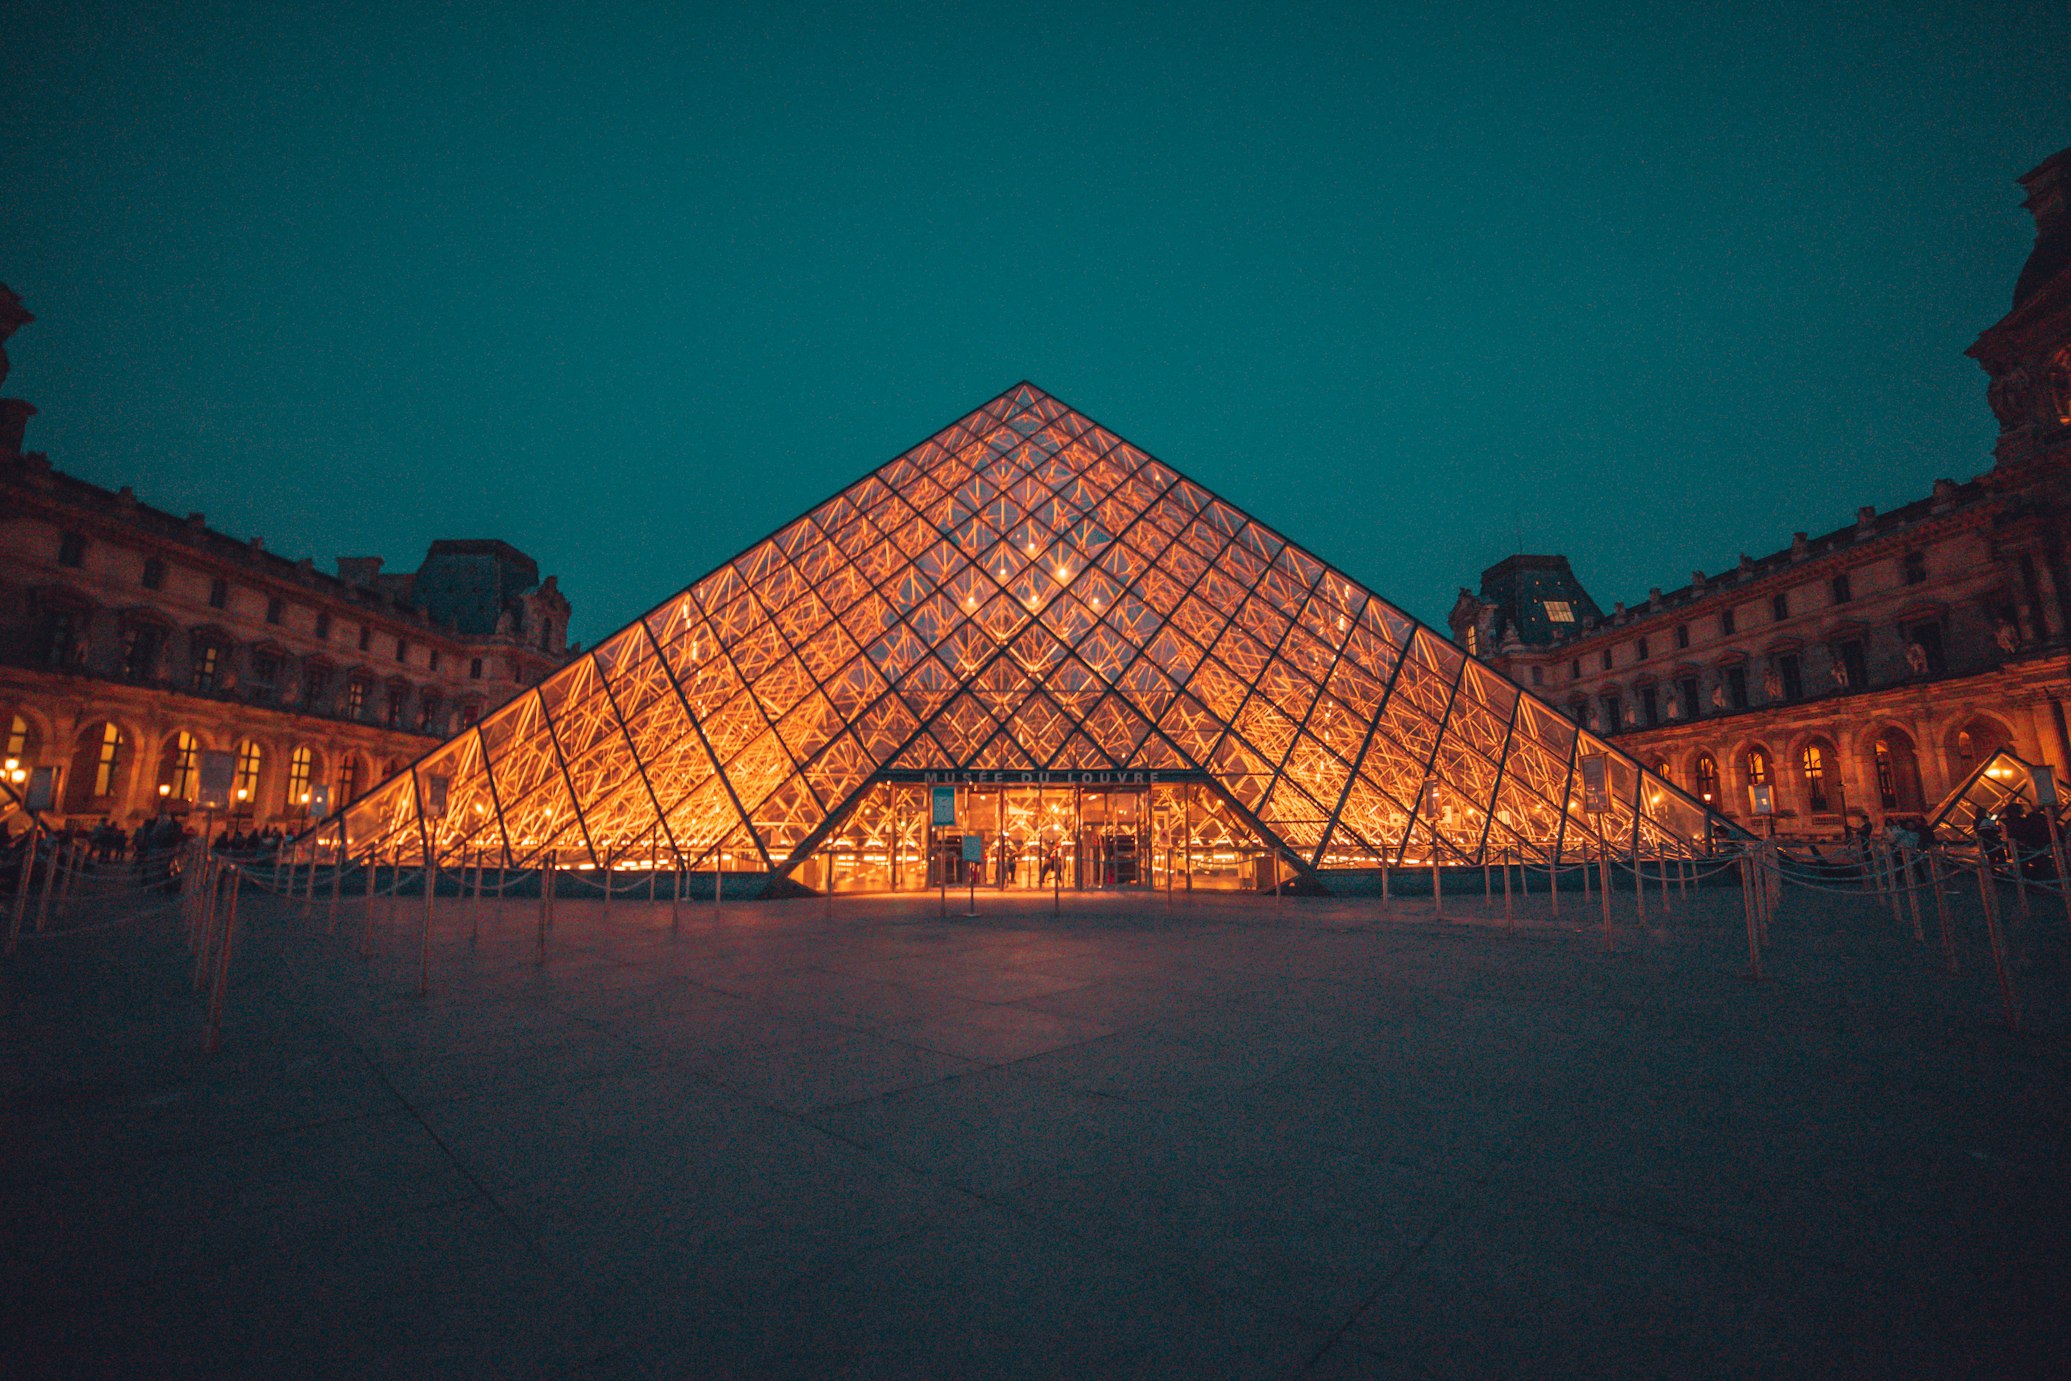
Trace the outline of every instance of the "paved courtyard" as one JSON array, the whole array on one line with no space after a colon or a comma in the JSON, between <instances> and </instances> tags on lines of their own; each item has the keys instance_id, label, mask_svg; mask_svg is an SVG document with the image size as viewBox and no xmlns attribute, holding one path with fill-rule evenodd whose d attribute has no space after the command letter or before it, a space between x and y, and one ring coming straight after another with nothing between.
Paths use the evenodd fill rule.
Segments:
<instances>
[{"instance_id":1,"label":"paved courtyard","mask_svg":"<svg viewBox=\"0 0 2071 1381\"><path fill-rule=\"evenodd\" d=\"M1947 978L1889 915L1860 899L1792 893L1776 925L1767 983L1749 983L1737 893L1709 893L1641 936L1622 897L1615 953L1595 929L1534 914L1512 934L1496 913L1434 920L1427 902L1216 900L980 900L976 920L925 899L684 906L562 901L545 964L535 962L535 901L468 911L441 901L428 999L416 996L418 902L377 907L373 958L360 958L357 902L329 934L326 912L248 901L221 1055L200 1055L202 1009L169 921L31 942L0 974L0 1376L541 1376L545 1377L1709 1374L2063 1374L2071 1277L2065 922L2045 903L2015 937L2027 1034L2003 1030L1980 937L1964 926L1961 975Z\"/></svg>"}]
</instances>

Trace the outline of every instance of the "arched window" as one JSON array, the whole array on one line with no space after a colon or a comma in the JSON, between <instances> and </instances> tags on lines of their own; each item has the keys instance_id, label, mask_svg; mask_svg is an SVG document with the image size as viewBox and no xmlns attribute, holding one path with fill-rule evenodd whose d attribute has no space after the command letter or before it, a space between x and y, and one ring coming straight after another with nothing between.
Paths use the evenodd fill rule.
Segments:
<instances>
[{"instance_id":1,"label":"arched window","mask_svg":"<svg viewBox=\"0 0 2071 1381\"><path fill-rule=\"evenodd\" d=\"M1748 748L1745 759L1745 768L1749 786L1762 785L1769 783L1769 761L1765 752L1760 748Z\"/></svg>"},{"instance_id":2,"label":"arched window","mask_svg":"<svg viewBox=\"0 0 2071 1381\"><path fill-rule=\"evenodd\" d=\"M238 745L235 777L233 783L233 810L250 807L256 803L259 778L263 757L262 750L257 743L248 740Z\"/></svg>"},{"instance_id":3,"label":"arched window","mask_svg":"<svg viewBox=\"0 0 2071 1381\"><path fill-rule=\"evenodd\" d=\"M70 811L99 811L114 808L112 798L123 786L131 746L120 728L111 722L102 722L84 730L76 744L66 792L66 809Z\"/></svg>"},{"instance_id":4,"label":"arched window","mask_svg":"<svg viewBox=\"0 0 2071 1381\"><path fill-rule=\"evenodd\" d=\"M341 760L337 782L336 799L333 803L334 810L356 798L360 787L360 765L356 755L348 754Z\"/></svg>"},{"instance_id":5,"label":"arched window","mask_svg":"<svg viewBox=\"0 0 2071 1381\"><path fill-rule=\"evenodd\" d=\"M1665 782L1673 782L1670 770L1670 766L1666 759L1656 759L1652 765L1652 770L1656 776Z\"/></svg>"},{"instance_id":6,"label":"arched window","mask_svg":"<svg viewBox=\"0 0 2071 1381\"><path fill-rule=\"evenodd\" d=\"M1717 799L1719 787L1718 765L1714 757L1707 752L1701 752L1695 760L1695 776L1700 798L1709 804Z\"/></svg>"},{"instance_id":7,"label":"arched window","mask_svg":"<svg viewBox=\"0 0 2071 1381\"><path fill-rule=\"evenodd\" d=\"M4 757L9 760L20 762L31 756L31 730L27 721L20 714L13 714L11 719L4 747Z\"/></svg>"},{"instance_id":8,"label":"arched window","mask_svg":"<svg viewBox=\"0 0 2071 1381\"><path fill-rule=\"evenodd\" d=\"M297 813L310 804L310 793L314 770L314 753L306 744L294 748L291 753L287 783L287 808L292 813Z\"/></svg>"},{"instance_id":9,"label":"arched window","mask_svg":"<svg viewBox=\"0 0 2071 1381\"><path fill-rule=\"evenodd\" d=\"M1826 772L1826 758L1819 744L1806 744L1801 755L1801 766L1804 777L1809 809L1814 812L1824 812L1830 809Z\"/></svg>"},{"instance_id":10,"label":"arched window","mask_svg":"<svg viewBox=\"0 0 2071 1381\"><path fill-rule=\"evenodd\" d=\"M173 801L193 802L198 794L198 742L192 734L179 730L166 741L159 762L157 783L159 800L169 803Z\"/></svg>"}]
</instances>

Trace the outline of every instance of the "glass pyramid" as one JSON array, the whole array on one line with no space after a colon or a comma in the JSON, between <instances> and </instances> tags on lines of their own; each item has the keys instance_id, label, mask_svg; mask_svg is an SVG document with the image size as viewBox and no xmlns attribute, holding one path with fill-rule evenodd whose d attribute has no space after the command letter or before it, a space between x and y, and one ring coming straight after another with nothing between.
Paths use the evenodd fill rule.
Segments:
<instances>
[{"instance_id":1,"label":"glass pyramid","mask_svg":"<svg viewBox=\"0 0 2071 1381\"><path fill-rule=\"evenodd\" d=\"M788 877L880 782L946 779L1185 782L1294 869L1315 879L1334 869L1578 856L1601 849L1678 854L1707 849L1719 817L1316 557L1032 385L1022 383L876 470L719 568L351 805L342 816L345 847L405 863L478 857L507 866L746 868ZM1606 809L1586 813L1580 762L1604 755Z\"/></svg>"},{"instance_id":2,"label":"glass pyramid","mask_svg":"<svg viewBox=\"0 0 2071 1381\"><path fill-rule=\"evenodd\" d=\"M2003 747L1995 751L1939 802L1928 818L1928 835L1944 842L1970 842L1975 839L1977 823L1981 816L2002 817L2015 800L2031 810L2036 806L2035 776L2051 776L2047 768L2036 767ZM2060 782L2055 790L2060 803L2067 797Z\"/></svg>"}]
</instances>

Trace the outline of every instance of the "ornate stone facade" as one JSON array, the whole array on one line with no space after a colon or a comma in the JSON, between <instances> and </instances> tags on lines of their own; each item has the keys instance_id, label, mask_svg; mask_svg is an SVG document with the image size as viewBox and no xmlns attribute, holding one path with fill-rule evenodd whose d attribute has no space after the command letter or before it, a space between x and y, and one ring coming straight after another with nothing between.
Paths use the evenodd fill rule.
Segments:
<instances>
[{"instance_id":1,"label":"ornate stone facade","mask_svg":"<svg viewBox=\"0 0 2071 1381\"><path fill-rule=\"evenodd\" d=\"M1559 557L1513 557L1484 573L1480 592L1461 590L1449 620L1458 643L1557 703L1729 815L1749 821L1754 785L1772 786L1779 834L1836 835L1845 822L1922 812L2001 745L2071 776L2071 733L2064 704L2071 695L2071 463L2071 149L2022 178L2038 234L2009 313L1969 350L1989 374L1988 401L2002 428L1992 470L1968 482L1936 481L1932 494L1887 515L1860 508L1855 523L1815 538L1798 532L1788 548L1711 576L1695 571L1690 584L1600 616ZM1564 576L1573 586L1552 609L1541 586Z\"/></svg>"},{"instance_id":2,"label":"ornate stone facade","mask_svg":"<svg viewBox=\"0 0 2071 1381\"><path fill-rule=\"evenodd\" d=\"M36 409L19 400L0 400L0 731L5 758L58 769L55 820L134 824L162 809L183 812L198 795L200 753L223 750L239 755L240 825L296 827L306 819L305 793L322 784L339 806L568 660L568 601L525 554L496 541L435 541L417 572L383 574L380 557L339 558L336 576L209 528L199 512L182 518L52 469L46 456L21 450L24 424ZM31 318L15 295L0 286L0 343Z\"/></svg>"}]
</instances>

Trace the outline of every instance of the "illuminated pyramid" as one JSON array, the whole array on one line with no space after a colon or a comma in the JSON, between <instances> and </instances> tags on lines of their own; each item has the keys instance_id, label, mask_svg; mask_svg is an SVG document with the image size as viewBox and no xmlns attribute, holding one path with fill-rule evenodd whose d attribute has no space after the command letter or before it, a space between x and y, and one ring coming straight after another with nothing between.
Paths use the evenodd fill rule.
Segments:
<instances>
[{"instance_id":1,"label":"illuminated pyramid","mask_svg":"<svg viewBox=\"0 0 2071 1381\"><path fill-rule=\"evenodd\" d=\"M1139 820L1144 847L1176 866L1181 815L1189 851L1213 829L1327 886L1331 870L1558 854L1702 851L1719 823L1703 807L1314 556L1033 386L1023 383L825 501L352 804L342 815L347 849L405 861L477 858L508 866L738 868L789 876L837 839L921 840L925 782L1187 788L1186 800L1159 798ZM1585 814L1581 761L1605 754L1607 810Z\"/></svg>"}]
</instances>

